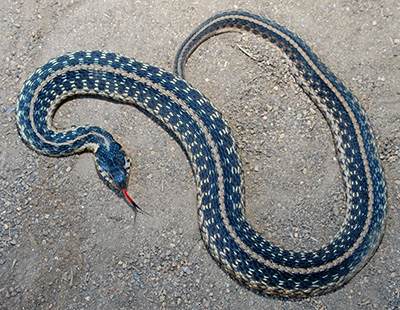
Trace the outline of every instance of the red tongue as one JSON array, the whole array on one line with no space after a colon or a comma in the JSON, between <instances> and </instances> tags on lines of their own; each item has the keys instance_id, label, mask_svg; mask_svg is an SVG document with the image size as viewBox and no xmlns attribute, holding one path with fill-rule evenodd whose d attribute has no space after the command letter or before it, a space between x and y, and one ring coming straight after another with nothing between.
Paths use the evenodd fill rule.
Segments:
<instances>
[{"instance_id":1,"label":"red tongue","mask_svg":"<svg viewBox=\"0 0 400 310\"><path fill-rule=\"evenodd\" d=\"M131 205L136 208L140 210L142 209L133 201L131 197L127 194L126 189L124 189L122 190L124 195Z\"/></svg>"}]
</instances>

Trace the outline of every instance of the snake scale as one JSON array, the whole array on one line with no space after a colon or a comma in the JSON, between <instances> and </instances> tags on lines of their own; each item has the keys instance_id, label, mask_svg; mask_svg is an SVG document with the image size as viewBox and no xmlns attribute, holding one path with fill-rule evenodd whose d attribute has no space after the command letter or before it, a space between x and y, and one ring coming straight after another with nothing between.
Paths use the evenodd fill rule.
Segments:
<instances>
[{"instance_id":1,"label":"snake scale","mask_svg":"<svg viewBox=\"0 0 400 310\"><path fill-rule=\"evenodd\" d=\"M107 131L95 126L77 127L63 130L55 128L53 124L54 115L60 105L76 96L94 95L121 103L134 105L146 111L176 136L187 153L194 172L198 193L198 210L201 235L211 255L228 274L251 289L267 294L288 297L304 297L328 292L342 286L361 269L377 249L383 234L386 218L386 190L384 178L372 132L366 114L352 94L318 58L302 40L290 31L264 18L250 13L233 11L219 14L211 18L198 27L183 44L178 53L175 63L175 75L156 67L112 53L96 51L82 51L66 54L51 60L36 70L25 83L18 99L17 124L21 138L31 147L40 153L51 156L65 156L85 151L93 152L97 169L104 180L119 191L123 191L128 200L133 203L126 191L130 162L122 148ZM329 125L335 142L346 191L347 214L339 232L328 243L310 252L299 252L285 250L262 238L244 218L244 176L235 142L230 130L219 111L203 95L184 80L184 67L188 58L199 45L210 37L228 31L248 31L276 45L291 62L296 70L295 79L323 114Z\"/></svg>"}]
</instances>

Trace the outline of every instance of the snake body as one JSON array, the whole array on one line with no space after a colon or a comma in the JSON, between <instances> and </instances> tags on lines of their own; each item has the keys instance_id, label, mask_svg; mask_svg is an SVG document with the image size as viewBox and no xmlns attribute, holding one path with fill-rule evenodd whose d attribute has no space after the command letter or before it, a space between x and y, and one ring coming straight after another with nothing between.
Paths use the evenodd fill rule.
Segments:
<instances>
[{"instance_id":1,"label":"snake body","mask_svg":"<svg viewBox=\"0 0 400 310\"><path fill-rule=\"evenodd\" d=\"M18 99L17 122L20 135L25 142L37 151L50 156L62 156L84 151L92 151L95 155L97 167L104 178L117 188L125 190L129 164L121 147L108 132L98 127L91 126L60 130L52 125L53 116L59 105L76 95L94 95L137 106L149 113L170 130L179 140L187 153L194 172L198 193L198 208L200 232L209 252L225 271L250 288L267 294L291 297L301 297L324 293L339 287L361 269L376 250L383 234L386 216L386 190L384 178L373 136L366 114L350 91L328 70L302 40L286 29L256 15L242 12L226 12L215 16L204 23L185 41L178 53L175 64L176 74L183 77L183 68L188 57L203 41L216 34L227 31L248 31L260 36L278 46L292 61L296 69L296 79L327 119L334 139L346 189L347 216L340 230L332 240L318 249L308 252L289 251L278 247L261 237L246 220L244 214L244 176L239 157L231 131L217 109L199 92L182 79L164 70L116 54L97 51L70 53L51 60L34 72L25 84Z\"/></svg>"}]
</instances>

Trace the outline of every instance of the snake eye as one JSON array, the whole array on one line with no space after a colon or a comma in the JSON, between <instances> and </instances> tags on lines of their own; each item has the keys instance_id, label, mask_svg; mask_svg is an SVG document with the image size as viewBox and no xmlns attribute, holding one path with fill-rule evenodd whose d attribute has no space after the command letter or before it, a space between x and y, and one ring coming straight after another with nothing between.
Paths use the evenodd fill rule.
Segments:
<instances>
[{"instance_id":1,"label":"snake eye","mask_svg":"<svg viewBox=\"0 0 400 310\"><path fill-rule=\"evenodd\" d=\"M130 158L125 157L124 169L126 170L127 174L128 174L130 169L131 163L131 162Z\"/></svg>"}]
</instances>

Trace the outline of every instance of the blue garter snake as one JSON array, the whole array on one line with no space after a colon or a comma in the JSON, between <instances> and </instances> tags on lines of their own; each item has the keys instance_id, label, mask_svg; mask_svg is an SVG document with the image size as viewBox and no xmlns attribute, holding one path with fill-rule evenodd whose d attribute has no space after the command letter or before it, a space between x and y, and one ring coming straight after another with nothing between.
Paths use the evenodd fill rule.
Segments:
<instances>
[{"instance_id":1,"label":"blue garter snake","mask_svg":"<svg viewBox=\"0 0 400 310\"><path fill-rule=\"evenodd\" d=\"M302 297L324 293L340 287L362 268L377 249L383 234L386 217L386 188L377 150L367 116L353 95L317 57L301 39L288 30L261 17L246 12L225 12L212 17L196 29L183 44L178 53L175 63L176 75L155 67L116 54L97 51L83 51L66 54L51 60L35 71L26 82L18 99L17 124L21 138L36 151L51 156L65 156L79 152L90 151L94 153L96 166L102 177L114 187L125 192L130 163L121 147L108 132L98 127L90 126L61 130L54 127L53 118L58 106L75 96L93 95L140 107L157 119L177 137L186 151L193 169L198 190L198 207L200 231L209 252L225 271L250 288L267 294L291 297ZM199 92L183 80L185 63L193 51L203 42L212 36L228 31L246 31L261 37L279 47L296 68L295 79L323 114L329 124L335 144L346 190L347 216L339 232L327 243L314 251L306 252L289 251L274 245L260 236L244 218L244 175L233 137L220 112Z\"/></svg>"}]
</instances>

